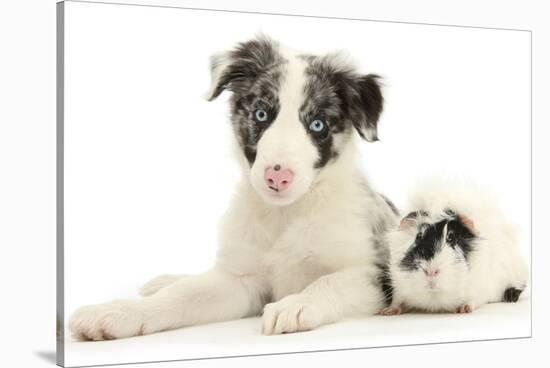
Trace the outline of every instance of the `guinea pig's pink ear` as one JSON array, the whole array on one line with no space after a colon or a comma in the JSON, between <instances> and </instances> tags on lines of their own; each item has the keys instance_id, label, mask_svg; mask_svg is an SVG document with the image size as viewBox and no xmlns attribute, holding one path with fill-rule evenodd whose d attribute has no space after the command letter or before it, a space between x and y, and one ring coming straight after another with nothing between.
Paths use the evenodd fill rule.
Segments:
<instances>
[{"instance_id":1,"label":"guinea pig's pink ear","mask_svg":"<svg viewBox=\"0 0 550 368\"><path fill-rule=\"evenodd\" d=\"M473 221L469 218L466 216L462 214L458 214L457 217L458 222L460 223L474 235L478 237L479 233L475 226Z\"/></svg>"},{"instance_id":2,"label":"guinea pig's pink ear","mask_svg":"<svg viewBox=\"0 0 550 368\"><path fill-rule=\"evenodd\" d=\"M407 216L402 219L400 223L399 228L400 231L409 229L409 228L413 227L416 223L418 215L418 212L410 212Z\"/></svg>"}]
</instances>

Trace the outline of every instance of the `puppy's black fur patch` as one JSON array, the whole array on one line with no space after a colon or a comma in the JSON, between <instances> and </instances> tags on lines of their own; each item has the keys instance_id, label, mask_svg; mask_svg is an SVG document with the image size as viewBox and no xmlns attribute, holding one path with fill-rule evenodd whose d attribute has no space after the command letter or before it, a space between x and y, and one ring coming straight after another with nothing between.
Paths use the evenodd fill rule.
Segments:
<instances>
[{"instance_id":1,"label":"puppy's black fur patch","mask_svg":"<svg viewBox=\"0 0 550 368\"><path fill-rule=\"evenodd\" d=\"M363 112L363 119L354 119L353 121L354 125L362 138L375 141L378 140L377 125L378 121L383 109L383 98L380 86L380 82L381 76L370 74L360 78L358 81L358 89L360 97L359 102L354 108ZM366 137L364 133L365 129L374 133L371 138Z\"/></svg>"},{"instance_id":2,"label":"puppy's black fur patch","mask_svg":"<svg viewBox=\"0 0 550 368\"><path fill-rule=\"evenodd\" d=\"M331 55L321 57L309 55L302 56L308 63L306 70L307 81L305 88L305 99L300 109L300 117L305 129L309 132L313 142L319 153L319 159L315 167L320 168L339 155L337 149L333 143L333 134L348 133L351 126L355 127L362 138L373 141L377 139L377 123L383 107L382 93L378 81L379 77L374 75L361 76L348 66L342 64ZM310 123L316 119L322 119L328 126L327 133L321 136L311 133L308 128ZM364 133L368 131L369 137Z\"/></svg>"},{"instance_id":3,"label":"puppy's black fur patch","mask_svg":"<svg viewBox=\"0 0 550 368\"><path fill-rule=\"evenodd\" d=\"M315 164L315 168L323 168L329 161L338 158L338 149L335 145L334 134L348 134L352 126L356 128L361 137L370 141L377 141L377 123L382 110L383 100L378 75L358 75L351 67L340 64L333 55L323 56L300 55L307 64L305 72L307 81L304 90L304 100L297 114L304 128L308 133L319 154L319 158ZM285 77L285 64L289 62L281 54L277 43L264 36L260 36L255 39L240 44L224 56L213 59L212 70L222 69L210 96L210 100L215 98L225 90L233 92L231 99L231 117L234 130L244 154L251 166L255 160L258 142L265 131L276 118L280 109L278 95L282 81ZM254 120L254 111L259 108L266 109L269 119L261 124ZM317 119L323 121L325 128L319 132L315 132L310 129L310 124Z\"/></svg>"},{"instance_id":4,"label":"puppy's black fur patch","mask_svg":"<svg viewBox=\"0 0 550 368\"><path fill-rule=\"evenodd\" d=\"M377 278L377 284L380 288L384 296L384 302L385 306L391 305L393 296L393 284L388 264L376 264L379 271Z\"/></svg>"},{"instance_id":5,"label":"puppy's black fur patch","mask_svg":"<svg viewBox=\"0 0 550 368\"><path fill-rule=\"evenodd\" d=\"M227 55L228 60L214 60L212 68L224 67L211 95L209 99L215 99L224 89L233 92L231 99L231 118L234 131L245 156L251 166L255 160L257 144L263 133L277 117L280 108L278 94L283 72L282 67L286 61L280 54L277 43L263 36L240 44ZM267 121L259 122L255 120L254 114L257 109L266 110L268 117ZM226 67L219 64L227 61Z\"/></svg>"},{"instance_id":6,"label":"puppy's black fur patch","mask_svg":"<svg viewBox=\"0 0 550 368\"><path fill-rule=\"evenodd\" d=\"M228 65L224 68L214 89L210 97L211 100L217 97L222 91L226 89L240 95L246 94L260 77L265 76L266 72L270 71L285 62L278 51L278 45L273 41L263 36L240 44L228 54ZM224 62L223 58L214 59L210 68L214 69L221 66L219 64Z\"/></svg>"}]
</instances>

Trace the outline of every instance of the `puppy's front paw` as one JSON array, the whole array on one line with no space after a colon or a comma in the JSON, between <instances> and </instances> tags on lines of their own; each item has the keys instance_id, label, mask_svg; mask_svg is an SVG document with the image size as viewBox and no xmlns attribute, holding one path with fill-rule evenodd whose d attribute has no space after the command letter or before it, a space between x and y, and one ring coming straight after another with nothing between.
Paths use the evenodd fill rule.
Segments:
<instances>
[{"instance_id":1,"label":"puppy's front paw","mask_svg":"<svg viewBox=\"0 0 550 368\"><path fill-rule=\"evenodd\" d=\"M268 335L297 332L310 330L322 325L322 315L319 309L303 296L299 295L291 295L284 298L277 302L268 304L264 308L262 320L262 333Z\"/></svg>"},{"instance_id":2,"label":"puppy's front paw","mask_svg":"<svg viewBox=\"0 0 550 368\"><path fill-rule=\"evenodd\" d=\"M94 341L116 339L140 335L144 334L146 328L144 315L140 309L137 301L127 300L121 300L108 303L84 306L75 311L69 322L69 328L74 338L85 341L94 340Z\"/></svg>"}]
</instances>

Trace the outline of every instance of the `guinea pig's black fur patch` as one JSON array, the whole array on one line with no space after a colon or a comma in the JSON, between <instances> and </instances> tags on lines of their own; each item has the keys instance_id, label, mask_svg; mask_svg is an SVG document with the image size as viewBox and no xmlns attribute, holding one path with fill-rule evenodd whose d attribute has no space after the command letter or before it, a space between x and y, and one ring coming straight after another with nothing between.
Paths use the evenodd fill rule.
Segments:
<instances>
[{"instance_id":1,"label":"guinea pig's black fur patch","mask_svg":"<svg viewBox=\"0 0 550 368\"><path fill-rule=\"evenodd\" d=\"M518 301L520 296L523 291L523 289L519 289L514 287L510 287L505 290L503 297L503 301L506 302L516 302Z\"/></svg>"},{"instance_id":2,"label":"guinea pig's black fur patch","mask_svg":"<svg viewBox=\"0 0 550 368\"><path fill-rule=\"evenodd\" d=\"M468 256L472 249L472 242L476 236L465 226L458 220L456 214L449 212L450 217L433 224L421 224L413 244L405 255L400 264L403 269L410 270L417 270L419 266L418 261L423 260L427 261L433 259L437 252L439 252L444 243L463 254L465 260L468 261ZM442 239L443 237L445 226L447 226L447 239Z\"/></svg>"}]
</instances>

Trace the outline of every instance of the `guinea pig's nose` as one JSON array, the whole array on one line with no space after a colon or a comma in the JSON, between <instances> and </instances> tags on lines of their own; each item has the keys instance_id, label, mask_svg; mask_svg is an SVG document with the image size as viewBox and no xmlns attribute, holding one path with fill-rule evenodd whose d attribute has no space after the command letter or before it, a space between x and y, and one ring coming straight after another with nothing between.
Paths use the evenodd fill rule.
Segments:
<instances>
[{"instance_id":1,"label":"guinea pig's nose","mask_svg":"<svg viewBox=\"0 0 550 368\"><path fill-rule=\"evenodd\" d=\"M276 164L265 169L264 178L266 183L269 188L277 192L281 192L288 188L292 182L294 174L291 170L286 168L282 168L280 164Z\"/></svg>"},{"instance_id":2,"label":"guinea pig's nose","mask_svg":"<svg viewBox=\"0 0 550 368\"><path fill-rule=\"evenodd\" d=\"M440 271L441 270L437 269L430 268L425 270L424 269L424 273L429 277L434 277L438 275L439 275Z\"/></svg>"}]
</instances>

